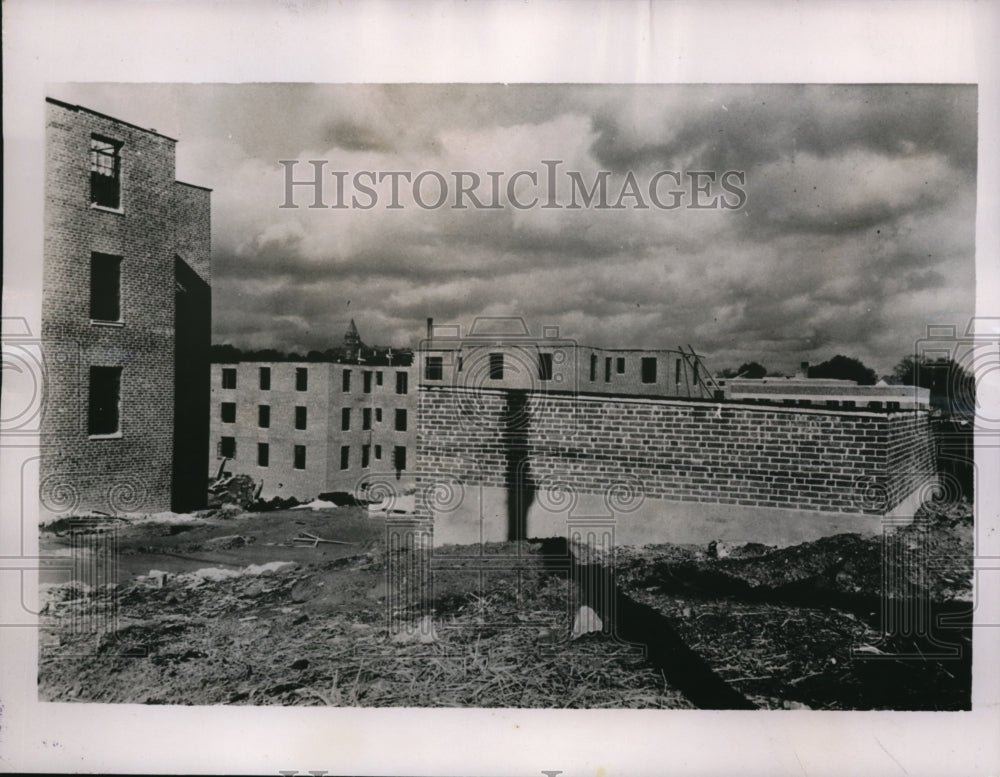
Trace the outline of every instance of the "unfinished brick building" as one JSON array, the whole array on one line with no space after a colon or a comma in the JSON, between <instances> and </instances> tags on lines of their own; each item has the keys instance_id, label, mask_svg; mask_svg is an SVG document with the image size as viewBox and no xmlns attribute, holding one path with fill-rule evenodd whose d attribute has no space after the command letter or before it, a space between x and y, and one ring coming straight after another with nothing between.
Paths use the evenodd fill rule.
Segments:
<instances>
[{"instance_id":1,"label":"unfinished brick building","mask_svg":"<svg viewBox=\"0 0 1000 777\"><path fill-rule=\"evenodd\" d=\"M385 483L390 491L400 493L413 486L416 439L416 390L413 367L315 362L246 362L212 365L211 451L210 474L248 474L259 484L261 497L311 499L324 492L343 491L364 497L367 484Z\"/></svg>"},{"instance_id":2,"label":"unfinished brick building","mask_svg":"<svg viewBox=\"0 0 1000 777\"><path fill-rule=\"evenodd\" d=\"M175 180L175 139L81 107L50 99L47 103L44 263L42 326L46 371L41 443L40 485L43 514L100 511L110 513L186 510L205 504L209 407L209 354L211 317L210 190Z\"/></svg>"},{"instance_id":3,"label":"unfinished brick building","mask_svg":"<svg viewBox=\"0 0 1000 777\"><path fill-rule=\"evenodd\" d=\"M422 348L419 402L417 513L433 524L434 543L463 543L578 534L628 543L665 542L753 541L784 545L846 531L879 532L886 516L911 512L936 482L935 453L925 397L904 408L874 390L872 403L857 404L863 387L852 388L848 402L829 404L829 385L814 403L797 384L795 394L740 399L712 382L694 354L682 348L659 351L605 350L584 347L558 337L554 329L540 339L514 333L475 336L475 326L467 337L429 335Z\"/></svg>"}]
</instances>

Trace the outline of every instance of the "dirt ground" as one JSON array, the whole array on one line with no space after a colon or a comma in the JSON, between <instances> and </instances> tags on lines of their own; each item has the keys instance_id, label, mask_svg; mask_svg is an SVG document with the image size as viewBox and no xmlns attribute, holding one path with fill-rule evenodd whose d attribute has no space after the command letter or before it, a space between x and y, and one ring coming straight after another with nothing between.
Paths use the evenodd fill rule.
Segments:
<instances>
[{"instance_id":1,"label":"dirt ground","mask_svg":"<svg viewBox=\"0 0 1000 777\"><path fill-rule=\"evenodd\" d=\"M386 549L384 517L356 507L202 516L50 527L41 536L42 553L72 553L82 530L91 537L114 528L117 549L114 581L92 586L51 573L43 583L39 693L41 700L187 704L248 704L402 706L844 709L969 709L971 680L972 520L968 505L923 510L914 524L896 532L889 542L846 534L781 550L752 545L718 549L671 545L618 549L612 558L597 559L559 540L441 548L422 554ZM292 540L302 532L343 543L300 547ZM583 604L598 612L600 623L579 617ZM598 629L580 636L585 620Z\"/></svg>"}]
</instances>

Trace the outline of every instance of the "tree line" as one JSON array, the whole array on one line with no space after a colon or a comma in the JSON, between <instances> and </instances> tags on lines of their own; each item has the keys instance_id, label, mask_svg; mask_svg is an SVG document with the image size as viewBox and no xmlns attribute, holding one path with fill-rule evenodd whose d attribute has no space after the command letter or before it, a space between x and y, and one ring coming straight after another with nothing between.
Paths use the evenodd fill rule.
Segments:
<instances>
[{"instance_id":1,"label":"tree line","mask_svg":"<svg viewBox=\"0 0 1000 777\"><path fill-rule=\"evenodd\" d=\"M921 358L909 355L902 358L889 375L882 377L887 383L897 385L909 385L929 389L931 405L954 412L973 412L975 405L975 376L952 358ZM833 358L808 368L808 378L841 379L856 381L860 385L875 385L879 379L877 373L857 359L837 354ZM718 374L719 378L741 378L758 379L766 377L786 377L784 373L769 370L759 362L752 361L741 364L738 368L725 368Z\"/></svg>"},{"instance_id":2,"label":"tree line","mask_svg":"<svg viewBox=\"0 0 1000 777\"><path fill-rule=\"evenodd\" d=\"M261 362L322 362L359 363L375 366L409 366L413 359L413 351L409 348L397 348L389 346L363 346L354 358L348 359L348 351L342 347L330 348L322 351L313 349L305 353L283 351L272 348L254 350L241 348L227 343L211 345L210 358L213 363L235 363L244 361Z\"/></svg>"}]
</instances>

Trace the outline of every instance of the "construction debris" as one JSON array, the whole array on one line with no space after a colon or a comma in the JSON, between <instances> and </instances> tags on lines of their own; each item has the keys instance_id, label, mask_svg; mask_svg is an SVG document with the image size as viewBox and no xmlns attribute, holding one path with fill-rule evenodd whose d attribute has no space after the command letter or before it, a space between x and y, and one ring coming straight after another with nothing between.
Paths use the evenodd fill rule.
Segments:
<instances>
[{"instance_id":1,"label":"construction debris","mask_svg":"<svg viewBox=\"0 0 1000 777\"><path fill-rule=\"evenodd\" d=\"M334 502L321 499L316 499L309 502L297 505L290 509L297 509L295 510L306 509L317 510L328 509L332 509L340 506Z\"/></svg>"},{"instance_id":2,"label":"construction debris","mask_svg":"<svg viewBox=\"0 0 1000 777\"><path fill-rule=\"evenodd\" d=\"M39 698L48 701L198 704L591 708L692 708L697 699L681 681L686 666L652 662L643 646L663 635L675 639L715 677L756 706L771 709L968 709L971 701L971 619L972 541L971 506L922 512L921 520L886 539L846 535L784 549L733 544L726 558L709 558L704 545L665 545L572 556L613 569L618 591L641 608L616 606L613 612L587 611L573 577L558 567L567 557L539 542L434 547L433 585L421 585L410 549L387 550L379 523L360 508L343 508L336 521L338 535L363 547L346 549L323 541L330 517L309 511L246 516L223 522L207 515L202 524L178 532L140 521L119 528L120 560L132 570L118 585L48 584L41 587ZM924 598L892 603L927 605L928 622L945 626L929 634L893 634L883 630L883 572ZM206 547L212 539L255 536L257 541L210 554ZM654 616L662 629L640 644L626 639ZM46 553L71 541L46 532ZM77 626L100 614L100 630L86 633ZM907 566L914 552L941 563ZM299 530L307 549L295 548L287 539ZM192 567L207 555L221 566ZM627 621L631 608L647 620ZM942 645L958 651L941 660Z\"/></svg>"},{"instance_id":3,"label":"construction debris","mask_svg":"<svg viewBox=\"0 0 1000 777\"><path fill-rule=\"evenodd\" d=\"M358 543L337 540L325 539L304 531L293 538L293 543L298 546L306 546L315 547L320 543L343 545L352 545Z\"/></svg>"},{"instance_id":4,"label":"construction debris","mask_svg":"<svg viewBox=\"0 0 1000 777\"><path fill-rule=\"evenodd\" d=\"M228 477L224 476L212 482L208 487L209 495L221 504L233 504L245 510L256 501L262 487L263 481L258 484L251 476L243 474L235 474Z\"/></svg>"}]
</instances>

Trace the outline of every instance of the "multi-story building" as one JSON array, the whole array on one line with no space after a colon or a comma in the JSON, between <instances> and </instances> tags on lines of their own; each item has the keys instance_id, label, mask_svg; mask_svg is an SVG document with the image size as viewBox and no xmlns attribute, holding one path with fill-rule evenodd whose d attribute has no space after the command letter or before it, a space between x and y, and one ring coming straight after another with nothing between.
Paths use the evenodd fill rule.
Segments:
<instances>
[{"instance_id":1,"label":"multi-story building","mask_svg":"<svg viewBox=\"0 0 1000 777\"><path fill-rule=\"evenodd\" d=\"M412 484L416 439L416 388L411 367L317 362L246 362L212 365L211 454L210 474L249 474L260 484L262 498L280 497L311 498L325 492L342 491L363 495L365 484L389 481L398 493Z\"/></svg>"},{"instance_id":2,"label":"multi-story building","mask_svg":"<svg viewBox=\"0 0 1000 777\"><path fill-rule=\"evenodd\" d=\"M204 504L207 466L209 353L211 314L210 189L175 181L175 139L78 106L51 99L47 100L47 140L42 333L46 370L44 411L42 420L40 477L43 514L97 510L111 513L189 509Z\"/></svg>"},{"instance_id":3,"label":"multi-story building","mask_svg":"<svg viewBox=\"0 0 1000 777\"><path fill-rule=\"evenodd\" d=\"M719 388L697 354L691 348L643 349L610 349L585 346L559 336L554 327L541 338L531 336L520 319L479 318L467 336L459 337L453 327L434 327L432 320L428 320L427 338L421 345L420 384L460 387L476 390L524 390L532 393L615 394L693 398L719 398Z\"/></svg>"}]
</instances>

